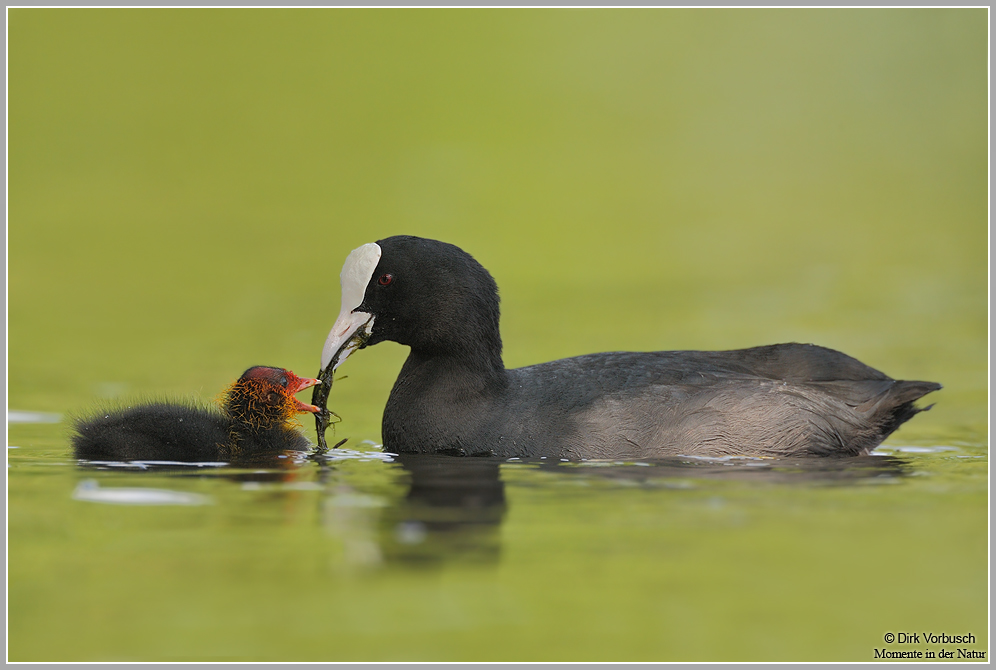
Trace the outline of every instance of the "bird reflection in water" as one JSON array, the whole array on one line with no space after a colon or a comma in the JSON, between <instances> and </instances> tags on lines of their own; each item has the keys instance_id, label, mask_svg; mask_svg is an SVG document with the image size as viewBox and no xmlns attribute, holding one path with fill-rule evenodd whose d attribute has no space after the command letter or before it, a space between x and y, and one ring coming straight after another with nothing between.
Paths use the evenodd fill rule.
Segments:
<instances>
[{"instance_id":1,"label":"bird reflection in water","mask_svg":"<svg viewBox=\"0 0 996 670\"><path fill-rule=\"evenodd\" d=\"M403 561L430 564L458 556L462 562L492 563L500 557L500 526L507 509L504 485L500 476L500 459L458 457L438 455L402 455L397 458L411 480L407 495L395 506L385 511L381 524L381 532L385 549L389 556Z\"/></svg>"},{"instance_id":2,"label":"bird reflection in water","mask_svg":"<svg viewBox=\"0 0 996 670\"><path fill-rule=\"evenodd\" d=\"M800 458L796 459L697 459L676 457L637 462L592 461L564 463L537 459L509 462L503 459L422 455L390 455L398 474L397 483L406 486L403 495L374 496L361 494L348 484L349 478L335 472L335 465L323 466L327 495L323 504L326 528L345 541L345 561L354 564L401 563L409 565L435 566L454 561L464 564L497 564L501 554L500 528L508 507L501 467L526 467L565 477L584 477L649 488L686 488L679 485L718 479L729 479L779 485L800 484L809 486L846 485L900 478L911 473L910 462L900 457L886 455L833 459Z\"/></svg>"},{"instance_id":3,"label":"bird reflection in water","mask_svg":"<svg viewBox=\"0 0 996 670\"><path fill-rule=\"evenodd\" d=\"M501 556L501 528L508 506L501 468L527 468L558 477L587 479L651 489L699 489L710 486L709 480L733 480L771 485L846 486L903 478L913 471L912 463L902 456L880 455L846 458L804 458L790 459L673 457L643 461L603 461L561 462L550 459L515 460L437 455L399 455L380 452L339 449L326 456L298 452L270 460L263 470L185 467L182 476L226 478L246 486L278 487L272 490L278 496L309 489L320 493L320 519L327 532L341 541L342 553L336 564L363 568L387 564L432 567L453 563L484 566L497 564ZM392 470L393 478L371 471L382 467ZM318 480L314 481L310 463L319 465ZM173 468L144 466L162 472Z\"/></svg>"},{"instance_id":4,"label":"bird reflection in water","mask_svg":"<svg viewBox=\"0 0 996 670\"><path fill-rule=\"evenodd\" d=\"M469 458L433 455L392 455L391 465L397 473L396 483L405 487L403 496L376 496L362 493L351 486L346 476L338 472L335 463L323 466L321 477L329 494L323 502L322 514L325 527L344 541L344 560L350 564L400 563L429 566L440 565L449 560L482 564L496 563L500 555L499 529L506 510L504 485L500 477L501 459Z\"/></svg>"},{"instance_id":5,"label":"bird reflection in water","mask_svg":"<svg viewBox=\"0 0 996 670\"><path fill-rule=\"evenodd\" d=\"M852 484L865 480L898 478L910 474L910 464L903 458L890 455L832 458L773 458L739 457L708 458L696 457L670 457L640 461L590 461L567 463L545 460L531 460L532 464L547 472L556 472L566 476L587 476L654 487L676 481L728 479L776 484L802 484L813 485Z\"/></svg>"}]
</instances>

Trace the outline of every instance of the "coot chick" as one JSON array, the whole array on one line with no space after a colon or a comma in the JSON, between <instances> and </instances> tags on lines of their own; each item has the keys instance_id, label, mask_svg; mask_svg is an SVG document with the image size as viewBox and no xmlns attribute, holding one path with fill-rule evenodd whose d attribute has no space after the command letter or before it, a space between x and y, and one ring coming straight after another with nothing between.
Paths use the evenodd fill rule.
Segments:
<instances>
[{"instance_id":1,"label":"coot chick","mask_svg":"<svg viewBox=\"0 0 996 670\"><path fill-rule=\"evenodd\" d=\"M294 418L298 412L318 412L316 407L302 403L294 398L295 394L316 384L317 379L301 378L286 369L257 366L249 369L223 393L220 407L200 407L164 402L156 402L103 413L75 421L72 442L76 458L90 460L123 461L145 460L190 462L245 461L258 456L308 448L311 443L295 429Z\"/></svg>"},{"instance_id":2,"label":"coot chick","mask_svg":"<svg viewBox=\"0 0 996 670\"><path fill-rule=\"evenodd\" d=\"M510 370L503 367L497 286L489 273L465 251L446 243L409 236L396 236L361 246L349 255L341 272L342 308L323 349L322 367L340 365L355 349L390 340L412 347L385 406L382 425L384 448L393 452L567 458L646 458L676 455L709 456L839 456L865 454L920 410L913 401L942 387L933 382L897 381L842 353L814 345L782 344L730 351L613 352L588 355Z\"/></svg>"}]
</instances>

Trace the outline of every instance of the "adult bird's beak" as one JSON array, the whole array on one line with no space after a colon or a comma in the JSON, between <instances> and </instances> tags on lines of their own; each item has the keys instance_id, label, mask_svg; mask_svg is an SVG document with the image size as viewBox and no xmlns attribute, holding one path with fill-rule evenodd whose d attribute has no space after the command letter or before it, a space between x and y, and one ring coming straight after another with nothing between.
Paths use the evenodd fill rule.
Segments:
<instances>
[{"instance_id":1,"label":"adult bird's beak","mask_svg":"<svg viewBox=\"0 0 996 670\"><path fill-rule=\"evenodd\" d=\"M321 361L321 372L329 374L345 361L352 352L363 345L369 337L372 330L374 318L372 314L357 310L363 302L365 292L380 259L382 251L377 243L368 243L354 250L348 255L341 272L340 279L342 294L340 313L329 334L323 349Z\"/></svg>"},{"instance_id":2,"label":"adult bird's beak","mask_svg":"<svg viewBox=\"0 0 996 670\"><path fill-rule=\"evenodd\" d=\"M362 346L370 336L374 319L373 315L363 312L351 312L341 314L331 329L323 349L321 363L321 368L323 372L332 364L330 372L335 371L348 357L354 351Z\"/></svg>"}]
</instances>

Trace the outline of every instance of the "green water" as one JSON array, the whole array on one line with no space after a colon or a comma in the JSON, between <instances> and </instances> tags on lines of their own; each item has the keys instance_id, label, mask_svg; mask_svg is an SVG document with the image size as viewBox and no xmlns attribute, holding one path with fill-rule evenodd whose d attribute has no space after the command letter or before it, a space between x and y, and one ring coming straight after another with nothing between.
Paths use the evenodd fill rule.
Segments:
<instances>
[{"instance_id":1,"label":"green water","mask_svg":"<svg viewBox=\"0 0 996 670\"><path fill-rule=\"evenodd\" d=\"M8 657L10 661L101 660L874 660L873 650L988 650L987 197L987 10L8 10L8 408L60 415L59 423L8 423ZM346 450L326 466L303 460L274 471L82 469L70 458L67 421L98 406L159 397L210 399L248 366L268 363L315 375L324 338L339 309L338 272L346 253L362 243L401 233L444 239L468 250L493 273L501 289L506 363L511 367L595 351L734 348L786 341L814 342L844 351L895 377L943 382L931 411L916 417L885 443L879 456L854 462L670 461L639 464L401 460L378 451L380 413L406 351L390 342L359 352L344 365L330 400ZM974 634L974 644L885 644L887 632ZM133 503L161 494L160 505L106 504L116 494Z\"/></svg>"}]
</instances>

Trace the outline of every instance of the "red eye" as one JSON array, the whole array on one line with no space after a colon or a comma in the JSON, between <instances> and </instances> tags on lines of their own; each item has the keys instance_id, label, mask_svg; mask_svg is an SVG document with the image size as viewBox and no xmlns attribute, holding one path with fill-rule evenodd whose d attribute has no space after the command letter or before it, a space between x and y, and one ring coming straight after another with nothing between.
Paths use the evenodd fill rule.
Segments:
<instances>
[{"instance_id":1,"label":"red eye","mask_svg":"<svg viewBox=\"0 0 996 670\"><path fill-rule=\"evenodd\" d=\"M390 284L393 280L393 276L390 274L385 274L379 277L378 282L382 286L386 286Z\"/></svg>"}]
</instances>

